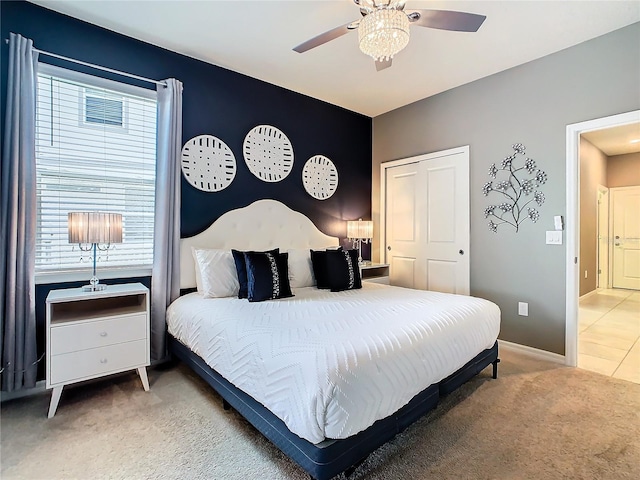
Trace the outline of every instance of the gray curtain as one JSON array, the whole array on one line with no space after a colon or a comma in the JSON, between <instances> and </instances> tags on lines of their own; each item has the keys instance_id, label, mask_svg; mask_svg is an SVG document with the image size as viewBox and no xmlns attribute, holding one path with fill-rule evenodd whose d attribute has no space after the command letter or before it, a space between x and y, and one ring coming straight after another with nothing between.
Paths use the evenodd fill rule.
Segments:
<instances>
[{"instance_id":1,"label":"gray curtain","mask_svg":"<svg viewBox=\"0 0 640 480\"><path fill-rule=\"evenodd\" d=\"M180 250L180 194L181 172L180 166L182 135L182 83L174 79L167 79L166 86L158 85L157 142L154 246L154 256L151 286L151 360L156 363L166 357L166 307L179 296Z\"/></svg>"},{"instance_id":2,"label":"gray curtain","mask_svg":"<svg viewBox=\"0 0 640 480\"><path fill-rule=\"evenodd\" d=\"M9 57L4 142L0 167L0 214L0 353L2 373L1 390L12 391L35 386L37 369L35 306L35 273L36 191L35 143L37 64L38 53L33 51L33 41L11 32L9 44Z\"/></svg>"}]
</instances>

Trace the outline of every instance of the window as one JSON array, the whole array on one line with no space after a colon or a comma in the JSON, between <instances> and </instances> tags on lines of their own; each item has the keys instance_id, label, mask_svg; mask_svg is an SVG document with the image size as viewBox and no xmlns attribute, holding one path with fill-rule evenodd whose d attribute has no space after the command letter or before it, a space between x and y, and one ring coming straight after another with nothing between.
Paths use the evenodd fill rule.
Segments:
<instances>
[{"instance_id":1,"label":"window","mask_svg":"<svg viewBox=\"0 0 640 480\"><path fill-rule=\"evenodd\" d=\"M123 97L109 98L107 92L102 91L97 91L93 89L85 89L84 94L84 123L89 124L108 125L120 127L124 127L123 118L123 112L125 101Z\"/></svg>"},{"instance_id":2,"label":"window","mask_svg":"<svg viewBox=\"0 0 640 480\"><path fill-rule=\"evenodd\" d=\"M98 255L98 269L149 268L153 263L153 249L156 145L156 92L47 65L39 64L36 127L37 224L36 253L36 274L88 269L92 266L90 254L68 243L67 214L72 211L103 211L123 214L123 242Z\"/></svg>"}]
</instances>

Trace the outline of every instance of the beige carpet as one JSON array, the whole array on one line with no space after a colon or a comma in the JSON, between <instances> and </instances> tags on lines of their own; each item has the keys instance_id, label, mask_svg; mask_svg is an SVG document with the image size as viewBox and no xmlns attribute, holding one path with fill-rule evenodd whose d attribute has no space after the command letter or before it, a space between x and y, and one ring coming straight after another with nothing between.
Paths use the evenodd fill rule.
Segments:
<instances>
[{"instance_id":1,"label":"beige carpet","mask_svg":"<svg viewBox=\"0 0 640 480\"><path fill-rule=\"evenodd\" d=\"M490 379L490 368L444 400L438 408L370 456L351 478L365 479L640 479L640 385L589 372L537 361L514 353L502 352L499 380ZM1 413L1 478L82 479L112 478L291 479L308 478L305 473L283 455L234 412L223 411L220 398L183 365L164 370L150 370L151 391L145 394L136 375L130 374L70 388L64 392L56 416L47 421L48 394L3 403Z\"/></svg>"}]
</instances>

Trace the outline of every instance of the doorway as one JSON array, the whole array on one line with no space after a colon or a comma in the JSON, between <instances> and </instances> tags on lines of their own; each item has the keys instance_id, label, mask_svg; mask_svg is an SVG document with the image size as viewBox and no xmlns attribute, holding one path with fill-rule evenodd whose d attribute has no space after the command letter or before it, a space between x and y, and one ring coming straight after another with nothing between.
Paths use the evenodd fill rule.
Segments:
<instances>
[{"instance_id":1,"label":"doorway","mask_svg":"<svg viewBox=\"0 0 640 480\"><path fill-rule=\"evenodd\" d=\"M634 111L623 114L588 121L567 126L567 216L566 220L567 232L566 281L567 288L566 297L565 364L572 366L577 366L578 354L578 329L579 293L580 277L583 273L580 267L580 204L579 200L580 186L580 136L589 132L593 132L615 127L640 123L640 111Z\"/></svg>"}]
</instances>

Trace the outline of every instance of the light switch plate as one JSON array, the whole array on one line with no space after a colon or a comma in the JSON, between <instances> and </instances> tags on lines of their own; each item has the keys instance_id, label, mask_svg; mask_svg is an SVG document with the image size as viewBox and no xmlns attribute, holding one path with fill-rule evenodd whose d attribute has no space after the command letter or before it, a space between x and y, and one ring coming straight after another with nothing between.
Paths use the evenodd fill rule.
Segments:
<instances>
[{"instance_id":1,"label":"light switch plate","mask_svg":"<svg viewBox=\"0 0 640 480\"><path fill-rule=\"evenodd\" d=\"M546 231L546 244L551 245L562 245L562 231Z\"/></svg>"}]
</instances>

